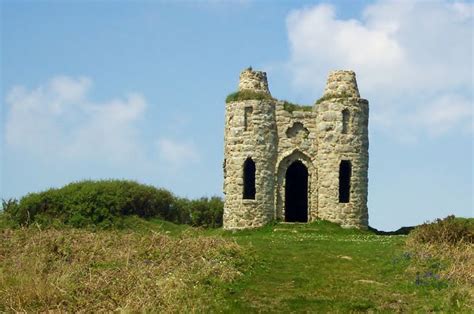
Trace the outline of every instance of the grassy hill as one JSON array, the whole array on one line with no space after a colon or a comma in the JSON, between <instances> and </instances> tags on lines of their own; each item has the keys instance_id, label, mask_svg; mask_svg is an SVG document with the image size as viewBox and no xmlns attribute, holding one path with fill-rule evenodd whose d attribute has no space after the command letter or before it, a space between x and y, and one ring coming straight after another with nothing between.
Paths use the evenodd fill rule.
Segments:
<instances>
[{"instance_id":1,"label":"grassy hill","mask_svg":"<svg viewBox=\"0 0 474 314\"><path fill-rule=\"evenodd\" d=\"M233 232L215 228L222 225L223 201L217 197L190 200L174 196L171 192L131 181L107 180L74 182L61 188L26 195L19 200L3 201L0 216L0 312L34 312L57 311L78 312L118 311L137 312L149 311L158 312L343 312L474 312L474 219L462 219L451 217L415 228L409 236L392 235L374 230L365 231L343 228L329 222L319 221L307 224L275 224L254 230Z\"/></svg>"},{"instance_id":2,"label":"grassy hill","mask_svg":"<svg viewBox=\"0 0 474 314\"><path fill-rule=\"evenodd\" d=\"M0 311L44 311L48 310L89 311L107 310L188 312L192 311L203 312L339 312L394 311L409 312L418 311L469 312L473 310L472 279L446 276L450 266L449 261L434 255L420 257L416 250L406 244L407 236L382 236L366 231L343 229L336 225L321 221L309 224L276 224L255 230L228 232L218 229L205 229L173 224L159 219L146 220L135 217L126 217L123 229L97 230L60 227L43 229L36 225L21 229L10 228L4 217L0 219ZM464 265L468 275L472 268L472 263L465 259L472 256L472 243L459 265Z\"/></svg>"}]
</instances>

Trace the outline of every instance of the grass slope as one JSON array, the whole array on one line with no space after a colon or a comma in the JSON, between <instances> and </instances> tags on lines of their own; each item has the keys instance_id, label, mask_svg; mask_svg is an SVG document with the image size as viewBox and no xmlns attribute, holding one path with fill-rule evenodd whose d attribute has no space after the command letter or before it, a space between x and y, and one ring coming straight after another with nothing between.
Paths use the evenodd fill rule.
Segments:
<instances>
[{"instance_id":1,"label":"grass slope","mask_svg":"<svg viewBox=\"0 0 474 314\"><path fill-rule=\"evenodd\" d=\"M415 273L412 255L406 251L405 236L381 236L365 231L343 229L333 223L319 222L308 224L277 224L254 230L230 232L219 229L201 229L176 225L156 219L148 220L131 217L126 220L125 230L91 231L66 228L62 230L40 230L36 228L13 230L3 223L0 214L0 311L41 311L52 309L93 311L106 310L186 312L364 312L370 311L393 312L426 312L435 311L468 313L472 310L472 300L464 287L437 277L420 280L420 274Z\"/></svg>"},{"instance_id":2,"label":"grass slope","mask_svg":"<svg viewBox=\"0 0 474 314\"><path fill-rule=\"evenodd\" d=\"M281 224L252 231L243 231L228 235L244 247L251 247L256 255L256 263L250 273L227 287L227 293L221 298L226 301L219 306L230 312L308 312L317 310L319 312L397 311L408 312L419 311L423 312L438 311L468 312L470 300L466 290L441 279L431 279L420 283L418 276L406 270L411 266L411 255L405 251L405 236L381 236L358 230L346 230L327 222L318 222L310 224Z\"/></svg>"}]
</instances>

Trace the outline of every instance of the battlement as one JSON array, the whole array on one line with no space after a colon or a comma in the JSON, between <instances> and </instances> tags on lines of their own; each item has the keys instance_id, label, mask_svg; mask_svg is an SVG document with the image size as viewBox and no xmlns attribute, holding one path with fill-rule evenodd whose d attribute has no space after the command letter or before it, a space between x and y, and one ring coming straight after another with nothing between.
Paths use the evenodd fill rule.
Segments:
<instances>
[{"instance_id":1,"label":"battlement","mask_svg":"<svg viewBox=\"0 0 474 314\"><path fill-rule=\"evenodd\" d=\"M239 87L239 91L246 90L257 92L262 92L270 95L269 87L268 89L268 84L266 72L260 71L253 71L251 67L246 69L240 73Z\"/></svg>"},{"instance_id":2,"label":"battlement","mask_svg":"<svg viewBox=\"0 0 474 314\"><path fill-rule=\"evenodd\" d=\"M360 96L358 88L356 79L356 75L353 71L347 70L339 70L335 71L331 71L329 74L323 97L327 98L338 97L354 97L359 98Z\"/></svg>"}]
</instances>

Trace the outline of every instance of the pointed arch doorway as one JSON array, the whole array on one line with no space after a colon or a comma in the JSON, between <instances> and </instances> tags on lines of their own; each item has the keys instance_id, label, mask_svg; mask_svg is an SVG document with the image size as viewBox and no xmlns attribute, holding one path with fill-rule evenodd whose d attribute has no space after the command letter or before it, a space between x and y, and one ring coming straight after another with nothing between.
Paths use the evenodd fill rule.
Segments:
<instances>
[{"instance_id":1,"label":"pointed arch doorway","mask_svg":"<svg viewBox=\"0 0 474 314\"><path fill-rule=\"evenodd\" d=\"M308 169L300 160L296 160L287 168L285 179L285 222L308 222Z\"/></svg>"}]
</instances>

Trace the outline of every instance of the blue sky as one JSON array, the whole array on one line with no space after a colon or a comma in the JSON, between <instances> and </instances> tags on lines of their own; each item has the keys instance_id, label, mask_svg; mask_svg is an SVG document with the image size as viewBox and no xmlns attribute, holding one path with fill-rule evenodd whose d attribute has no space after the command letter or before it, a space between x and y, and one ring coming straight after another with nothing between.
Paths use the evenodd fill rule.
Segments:
<instances>
[{"instance_id":1,"label":"blue sky","mask_svg":"<svg viewBox=\"0 0 474 314\"><path fill-rule=\"evenodd\" d=\"M449 215L473 217L473 36L474 22L473 3L464 1L221 1L113 1L1 1L1 171L0 198L16 197L83 179L127 178L169 189L177 195L191 197L222 195L222 173L225 96L237 88L239 72L249 65L267 72L272 96L304 104L313 104L322 94L328 71L332 69L352 69L356 71L361 95L370 101L369 219L372 226L382 229L393 229Z\"/></svg>"}]
</instances>

